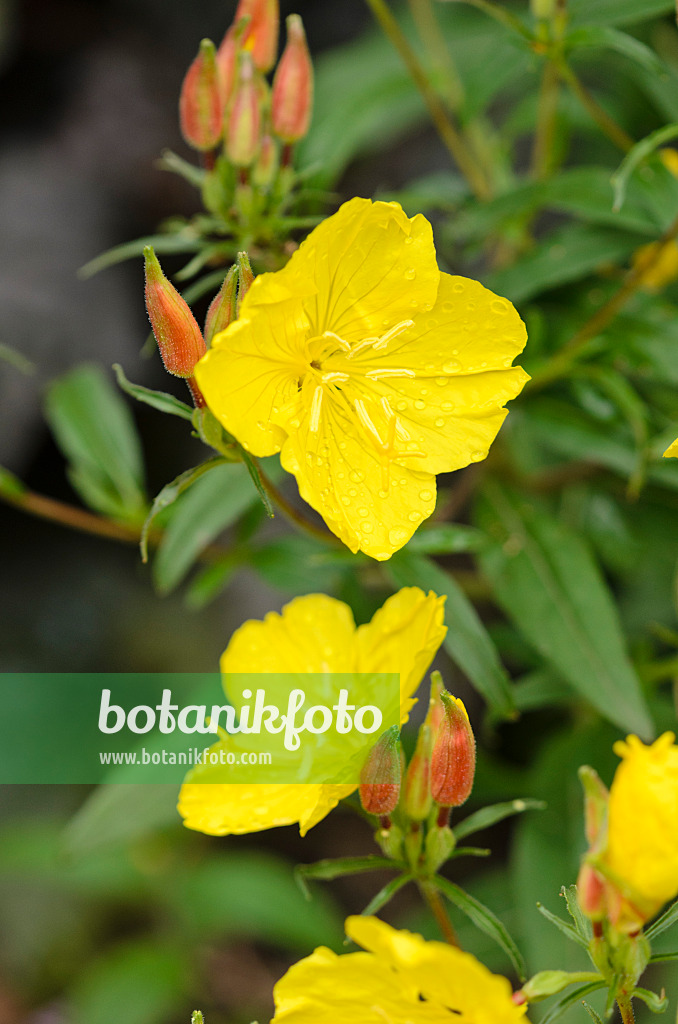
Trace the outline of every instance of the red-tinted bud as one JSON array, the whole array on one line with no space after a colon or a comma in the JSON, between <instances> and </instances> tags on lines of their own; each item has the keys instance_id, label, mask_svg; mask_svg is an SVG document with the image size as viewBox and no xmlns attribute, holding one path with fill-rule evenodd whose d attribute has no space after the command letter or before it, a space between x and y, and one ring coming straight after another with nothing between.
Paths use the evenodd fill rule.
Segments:
<instances>
[{"instance_id":1,"label":"red-tinted bud","mask_svg":"<svg viewBox=\"0 0 678 1024\"><path fill-rule=\"evenodd\" d=\"M216 60L219 76L222 103L224 111L231 98L235 84L237 63L238 45L238 34L235 26L231 26L225 35L216 53Z\"/></svg>"},{"instance_id":2,"label":"red-tinted bud","mask_svg":"<svg viewBox=\"0 0 678 1024\"><path fill-rule=\"evenodd\" d=\"M278 168L278 150L276 142L270 134L266 134L262 137L257 161L252 173L252 181L254 185L260 188L265 188L273 182Z\"/></svg>"},{"instance_id":3,"label":"red-tinted bud","mask_svg":"<svg viewBox=\"0 0 678 1024\"><path fill-rule=\"evenodd\" d=\"M393 726L382 734L371 750L361 771L359 792L362 805L367 812L379 816L388 815L396 807L399 798L401 778L401 761L399 731L398 726Z\"/></svg>"},{"instance_id":4,"label":"red-tinted bud","mask_svg":"<svg viewBox=\"0 0 678 1024\"><path fill-rule=\"evenodd\" d=\"M241 44L244 48L251 52L256 68L263 73L268 72L273 66L277 55L279 28L279 5L278 0L240 0L235 17L235 23L245 17L250 18Z\"/></svg>"},{"instance_id":5,"label":"red-tinted bud","mask_svg":"<svg viewBox=\"0 0 678 1024\"><path fill-rule=\"evenodd\" d=\"M584 791L585 833L590 847L604 845L606 838L604 834L606 824L609 794L607 789L600 779L595 770L588 766L582 766L578 773Z\"/></svg>"},{"instance_id":6,"label":"red-tinted bud","mask_svg":"<svg viewBox=\"0 0 678 1024\"><path fill-rule=\"evenodd\" d=\"M412 821L423 821L428 817L432 804L432 799L430 787L430 765L432 745L432 738L430 726L425 722L419 729L416 748L406 772L403 790L403 806L406 814Z\"/></svg>"},{"instance_id":7,"label":"red-tinted bud","mask_svg":"<svg viewBox=\"0 0 678 1024\"><path fill-rule=\"evenodd\" d=\"M255 276L252 270L247 252L238 252L237 257L238 279L238 290L237 309L239 313L241 303L245 295L253 283Z\"/></svg>"},{"instance_id":8,"label":"red-tinted bud","mask_svg":"<svg viewBox=\"0 0 678 1024\"><path fill-rule=\"evenodd\" d=\"M201 42L199 53L189 68L182 85L179 104L180 124L183 137L188 144L199 151L208 151L214 148L222 137L224 111L220 81L220 74L217 67L215 47L211 40L205 39Z\"/></svg>"},{"instance_id":9,"label":"red-tinted bud","mask_svg":"<svg viewBox=\"0 0 678 1024\"><path fill-rule=\"evenodd\" d=\"M226 328L237 317L237 298L238 268L234 265L229 271L219 291L212 301L207 312L204 331L205 341L209 345L215 335Z\"/></svg>"},{"instance_id":10,"label":"red-tinted bud","mask_svg":"<svg viewBox=\"0 0 678 1024\"><path fill-rule=\"evenodd\" d=\"M464 803L470 794L473 784L475 769L475 740L466 711L462 702L445 691L439 696L445 712L434 740L431 762L431 790L434 801L445 807L456 807Z\"/></svg>"},{"instance_id":11,"label":"red-tinted bud","mask_svg":"<svg viewBox=\"0 0 678 1024\"><path fill-rule=\"evenodd\" d=\"M274 133L286 143L296 142L307 134L311 117L313 101L313 68L306 41L302 20L298 15L292 14L287 19L287 43L274 77L272 101L272 125Z\"/></svg>"},{"instance_id":12,"label":"red-tinted bud","mask_svg":"<svg viewBox=\"0 0 678 1024\"><path fill-rule=\"evenodd\" d=\"M257 86L255 80L255 69L249 52L241 52L238 61L238 78L232 99L227 121L226 140L226 154L233 165L240 167L248 167L254 160L258 151L260 139L261 117Z\"/></svg>"},{"instance_id":13,"label":"red-tinted bud","mask_svg":"<svg viewBox=\"0 0 678 1024\"><path fill-rule=\"evenodd\" d=\"M591 865L584 861L581 866L577 882L577 894L580 907L583 913L592 920L601 920L606 916L607 910L606 887L605 881Z\"/></svg>"},{"instance_id":14,"label":"red-tinted bud","mask_svg":"<svg viewBox=\"0 0 678 1024\"><path fill-rule=\"evenodd\" d=\"M429 706L426 721L430 725L433 737L437 736L440 727L444 717L444 707L440 699L441 694L445 692L445 688L441 673L436 670L431 673L430 678L430 689Z\"/></svg>"},{"instance_id":15,"label":"red-tinted bud","mask_svg":"<svg viewBox=\"0 0 678 1024\"><path fill-rule=\"evenodd\" d=\"M155 338L166 370L173 375L184 378L191 378L196 364L205 352L206 348L200 329L188 305L164 274L151 246L144 248L146 284L145 289L146 306Z\"/></svg>"}]
</instances>

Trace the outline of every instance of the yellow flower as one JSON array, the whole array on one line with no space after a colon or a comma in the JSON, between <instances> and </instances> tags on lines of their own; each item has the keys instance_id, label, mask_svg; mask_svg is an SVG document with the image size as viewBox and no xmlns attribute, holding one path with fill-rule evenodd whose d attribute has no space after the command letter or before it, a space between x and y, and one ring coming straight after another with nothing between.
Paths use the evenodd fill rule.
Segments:
<instances>
[{"instance_id":1,"label":"yellow flower","mask_svg":"<svg viewBox=\"0 0 678 1024\"><path fill-rule=\"evenodd\" d=\"M316 228L280 272L259 275L245 297L238 319L214 339L212 350L196 366L196 377L209 408L226 429L257 457L280 452L283 467L295 475L301 495L349 548L383 560L402 547L435 506L435 476L484 459L506 415L505 403L518 394L529 377L511 361L525 347L526 330L512 305L474 281L438 271L430 224L421 214L409 220L398 204L355 198Z\"/></svg>"},{"instance_id":2,"label":"yellow flower","mask_svg":"<svg viewBox=\"0 0 678 1024\"><path fill-rule=\"evenodd\" d=\"M401 721L405 721L414 701L412 697L445 636L443 599L414 587L404 588L389 598L368 624L356 628L350 608L342 602L320 593L296 598L283 608L282 614L270 612L263 621L249 620L234 633L219 664L227 682L227 694L237 706L237 696L228 689L228 676L234 673L399 673ZM189 780L199 777L199 769L190 774L180 793L179 810L187 827L214 835L252 832L299 821L301 835L325 816L343 798L355 790L358 785L289 784L253 785L201 784Z\"/></svg>"},{"instance_id":3,"label":"yellow flower","mask_svg":"<svg viewBox=\"0 0 678 1024\"><path fill-rule=\"evenodd\" d=\"M663 454L663 457L678 457L678 439L676 439L666 450Z\"/></svg>"},{"instance_id":4,"label":"yellow flower","mask_svg":"<svg viewBox=\"0 0 678 1024\"><path fill-rule=\"evenodd\" d=\"M640 271L640 282L646 291L654 293L661 291L665 286L678 278L678 244L672 240L665 243L656 241L639 247L634 253L632 259L632 266L635 271ZM648 269L642 269L649 264Z\"/></svg>"},{"instance_id":5,"label":"yellow flower","mask_svg":"<svg viewBox=\"0 0 678 1024\"><path fill-rule=\"evenodd\" d=\"M607 851L604 860L611 878L644 919L648 919L678 893L678 751L674 734L667 732L651 745L646 747L635 735L615 744L614 751L624 759L618 767L611 786L609 799Z\"/></svg>"},{"instance_id":6,"label":"yellow flower","mask_svg":"<svg viewBox=\"0 0 678 1024\"><path fill-rule=\"evenodd\" d=\"M426 941L418 935L396 930L375 917L349 917L346 923L347 935L367 951L337 955L323 946L293 966L274 988L275 1014L271 1024L336 1024L347 1021L362 1024L451 1024L512 1024L524 1019L526 1007L513 1004L511 986L507 979L493 974L470 954L440 942Z\"/></svg>"}]
</instances>

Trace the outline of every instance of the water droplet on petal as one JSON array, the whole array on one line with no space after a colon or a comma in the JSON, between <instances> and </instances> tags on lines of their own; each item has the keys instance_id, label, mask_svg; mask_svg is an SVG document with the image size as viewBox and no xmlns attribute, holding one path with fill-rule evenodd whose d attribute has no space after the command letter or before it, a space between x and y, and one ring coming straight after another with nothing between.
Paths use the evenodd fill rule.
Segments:
<instances>
[{"instance_id":1,"label":"water droplet on petal","mask_svg":"<svg viewBox=\"0 0 678 1024\"><path fill-rule=\"evenodd\" d=\"M425 410L426 404L423 400L419 399L414 402L414 408L420 411Z\"/></svg>"},{"instance_id":2,"label":"water droplet on petal","mask_svg":"<svg viewBox=\"0 0 678 1024\"><path fill-rule=\"evenodd\" d=\"M388 491L384 490L380 490L378 493L379 498L384 499L388 497Z\"/></svg>"},{"instance_id":3,"label":"water droplet on petal","mask_svg":"<svg viewBox=\"0 0 678 1024\"><path fill-rule=\"evenodd\" d=\"M453 312L454 308L454 304L448 301L443 303L442 308L444 312L449 312L447 313Z\"/></svg>"},{"instance_id":4,"label":"water droplet on petal","mask_svg":"<svg viewBox=\"0 0 678 1024\"><path fill-rule=\"evenodd\" d=\"M452 402L446 401L441 404L441 409L446 412L450 412L455 408Z\"/></svg>"},{"instance_id":5,"label":"water droplet on petal","mask_svg":"<svg viewBox=\"0 0 678 1024\"><path fill-rule=\"evenodd\" d=\"M350 488L348 493L351 497L355 497L357 495L357 491L356 488Z\"/></svg>"},{"instance_id":6,"label":"water droplet on petal","mask_svg":"<svg viewBox=\"0 0 678 1024\"><path fill-rule=\"evenodd\" d=\"M396 405L396 410L400 412L402 412L406 411L407 407L407 402L403 400L400 400Z\"/></svg>"},{"instance_id":7,"label":"water droplet on petal","mask_svg":"<svg viewBox=\"0 0 678 1024\"><path fill-rule=\"evenodd\" d=\"M369 515L369 511L366 507L362 507L358 509L358 515L364 518L368 516Z\"/></svg>"},{"instance_id":8,"label":"water droplet on petal","mask_svg":"<svg viewBox=\"0 0 678 1024\"><path fill-rule=\"evenodd\" d=\"M443 417L438 417L435 421L435 425L437 428L441 428L445 426L445 421Z\"/></svg>"},{"instance_id":9,"label":"water droplet on petal","mask_svg":"<svg viewBox=\"0 0 678 1024\"><path fill-rule=\"evenodd\" d=\"M504 301L500 300L496 300L491 303L491 309L494 313L501 314L506 314L508 311L508 304Z\"/></svg>"},{"instance_id":10,"label":"water droplet on petal","mask_svg":"<svg viewBox=\"0 0 678 1024\"><path fill-rule=\"evenodd\" d=\"M465 288L463 284L457 281L453 285L452 291L456 293L460 294L464 292Z\"/></svg>"},{"instance_id":11,"label":"water droplet on petal","mask_svg":"<svg viewBox=\"0 0 678 1024\"><path fill-rule=\"evenodd\" d=\"M421 514L416 511L410 512L408 517L410 521L414 523L418 522L421 518Z\"/></svg>"},{"instance_id":12,"label":"water droplet on petal","mask_svg":"<svg viewBox=\"0 0 678 1024\"><path fill-rule=\"evenodd\" d=\"M426 321L426 327L430 330L431 330L435 329L438 325L438 321L435 319L431 318Z\"/></svg>"},{"instance_id":13,"label":"water droplet on petal","mask_svg":"<svg viewBox=\"0 0 678 1024\"><path fill-rule=\"evenodd\" d=\"M407 245L411 245L413 241L413 240L411 237L407 237L405 240L405 244Z\"/></svg>"},{"instance_id":14,"label":"water droplet on petal","mask_svg":"<svg viewBox=\"0 0 678 1024\"><path fill-rule=\"evenodd\" d=\"M445 386L448 382L446 377L437 377L436 380L436 385L441 386Z\"/></svg>"},{"instance_id":15,"label":"water droplet on petal","mask_svg":"<svg viewBox=\"0 0 678 1024\"><path fill-rule=\"evenodd\" d=\"M360 527L361 531L365 533L372 533L374 528L372 522L361 522Z\"/></svg>"},{"instance_id":16,"label":"water droplet on petal","mask_svg":"<svg viewBox=\"0 0 678 1024\"><path fill-rule=\"evenodd\" d=\"M415 268L408 268L405 272L405 278L408 280L413 280L416 276L416 272Z\"/></svg>"},{"instance_id":17,"label":"water droplet on petal","mask_svg":"<svg viewBox=\"0 0 678 1024\"><path fill-rule=\"evenodd\" d=\"M471 459L474 463L482 460L486 457L486 453L481 451L473 451L471 454Z\"/></svg>"},{"instance_id":18,"label":"water droplet on petal","mask_svg":"<svg viewBox=\"0 0 678 1024\"><path fill-rule=\"evenodd\" d=\"M473 302L468 302L466 307L467 311L471 312L475 311L477 305Z\"/></svg>"},{"instance_id":19,"label":"water droplet on petal","mask_svg":"<svg viewBox=\"0 0 678 1024\"><path fill-rule=\"evenodd\" d=\"M460 368L460 364L458 360L450 360L443 365L443 371L448 374L452 374L457 372Z\"/></svg>"},{"instance_id":20,"label":"water droplet on petal","mask_svg":"<svg viewBox=\"0 0 678 1024\"><path fill-rule=\"evenodd\" d=\"M343 505L347 506L351 504L351 498L346 495L345 495L341 497L341 501Z\"/></svg>"},{"instance_id":21,"label":"water droplet on petal","mask_svg":"<svg viewBox=\"0 0 678 1024\"><path fill-rule=\"evenodd\" d=\"M362 472L355 470L350 473L350 479L355 482L360 482L364 479L364 475Z\"/></svg>"},{"instance_id":22,"label":"water droplet on petal","mask_svg":"<svg viewBox=\"0 0 678 1024\"><path fill-rule=\"evenodd\" d=\"M412 300L410 304L412 306L410 307L416 308L419 306L419 302L416 300Z\"/></svg>"},{"instance_id":23,"label":"water droplet on petal","mask_svg":"<svg viewBox=\"0 0 678 1024\"><path fill-rule=\"evenodd\" d=\"M433 495L432 491L428 490L422 490L419 494L420 499L425 502L431 501Z\"/></svg>"},{"instance_id":24,"label":"water droplet on petal","mask_svg":"<svg viewBox=\"0 0 678 1024\"><path fill-rule=\"evenodd\" d=\"M408 531L402 528L392 528L388 534L389 542L395 546L401 546L408 540Z\"/></svg>"}]
</instances>

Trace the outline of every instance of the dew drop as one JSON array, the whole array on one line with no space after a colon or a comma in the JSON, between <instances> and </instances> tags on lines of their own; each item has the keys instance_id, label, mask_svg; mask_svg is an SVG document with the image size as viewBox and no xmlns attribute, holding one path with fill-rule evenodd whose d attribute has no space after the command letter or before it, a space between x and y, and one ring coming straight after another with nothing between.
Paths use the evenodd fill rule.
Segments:
<instances>
[{"instance_id":1,"label":"dew drop","mask_svg":"<svg viewBox=\"0 0 678 1024\"><path fill-rule=\"evenodd\" d=\"M448 374L452 374L456 372L460 369L460 364L458 360L450 360L443 365L443 371Z\"/></svg>"},{"instance_id":2,"label":"dew drop","mask_svg":"<svg viewBox=\"0 0 678 1024\"><path fill-rule=\"evenodd\" d=\"M419 399L417 399L414 403L415 410L416 409L420 411L424 410L426 406L426 404L423 400Z\"/></svg>"},{"instance_id":3,"label":"dew drop","mask_svg":"<svg viewBox=\"0 0 678 1024\"><path fill-rule=\"evenodd\" d=\"M452 289L457 295L463 293L465 289L464 285L459 282L454 282Z\"/></svg>"},{"instance_id":4,"label":"dew drop","mask_svg":"<svg viewBox=\"0 0 678 1024\"><path fill-rule=\"evenodd\" d=\"M344 506L347 506L351 504L351 498L346 495L345 495L341 497L341 501Z\"/></svg>"},{"instance_id":5,"label":"dew drop","mask_svg":"<svg viewBox=\"0 0 678 1024\"><path fill-rule=\"evenodd\" d=\"M418 522L421 518L421 514L416 511L412 511L408 517L410 521L414 523Z\"/></svg>"},{"instance_id":6,"label":"dew drop","mask_svg":"<svg viewBox=\"0 0 678 1024\"><path fill-rule=\"evenodd\" d=\"M473 302L468 302L466 307L467 311L471 312L475 311L477 305Z\"/></svg>"},{"instance_id":7,"label":"dew drop","mask_svg":"<svg viewBox=\"0 0 678 1024\"><path fill-rule=\"evenodd\" d=\"M438 325L438 321L435 319L431 318L426 321L426 327L430 330L431 330L435 329Z\"/></svg>"},{"instance_id":8,"label":"dew drop","mask_svg":"<svg viewBox=\"0 0 678 1024\"><path fill-rule=\"evenodd\" d=\"M354 482L361 482L364 478L364 474L359 471L355 470L350 473L350 479Z\"/></svg>"},{"instance_id":9,"label":"dew drop","mask_svg":"<svg viewBox=\"0 0 678 1024\"><path fill-rule=\"evenodd\" d=\"M445 426L445 421L443 417L440 417L435 420L435 425L437 428L441 428Z\"/></svg>"},{"instance_id":10,"label":"dew drop","mask_svg":"<svg viewBox=\"0 0 678 1024\"><path fill-rule=\"evenodd\" d=\"M485 453L481 451L473 451L471 454L471 460L474 462L482 461L485 457Z\"/></svg>"},{"instance_id":11,"label":"dew drop","mask_svg":"<svg viewBox=\"0 0 678 1024\"><path fill-rule=\"evenodd\" d=\"M379 490L378 495L381 499L384 499L388 497L388 493L390 493L386 490Z\"/></svg>"},{"instance_id":12,"label":"dew drop","mask_svg":"<svg viewBox=\"0 0 678 1024\"><path fill-rule=\"evenodd\" d=\"M306 451L305 453L305 457L306 461L310 463L313 461L314 457L314 453L310 451Z\"/></svg>"},{"instance_id":13,"label":"dew drop","mask_svg":"<svg viewBox=\"0 0 678 1024\"><path fill-rule=\"evenodd\" d=\"M416 300L412 300L410 304L412 308L417 308L419 305L418 301Z\"/></svg>"},{"instance_id":14,"label":"dew drop","mask_svg":"<svg viewBox=\"0 0 678 1024\"><path fill-rule=\"evenodd\" d=\"M453 410L454 406L452 402L446 401L441 403L441 407L442 411L449 412Z\"/></svg>"},{"instance_id":15,"label":"dew drop","mask_svg":"<svg viewBox=\"0 0 678 1024\"><path fill-rule=\"evenodd\" d=\"M357 495L357 491L356 488L350 488L348 493L351 497L355 497Z\"/></svg>"},{"instance_id":16,"label":"dew drop","mask_svg":"<svg viewBox=\"0 0 678 1024\"><path fill-rule=\"evenodd\" d=\"M408 280L413 280L416 276L416 272L415 268L408 268L405 272L405 278Z\"/></svg>"},{"instance_id":17,"label":"dew drop","mask_svg":"<svg viewBox=\"0 0 678 1024\"><path fill-rule=\"evenodd\" d=\"M448 381L446 377L437 377L435 383L436 381L436 385L443 387L444 386L448 383Z\"/></svg>"},{"instance_id":18,"label":"dew drop","mask_svg":"<svg viewBox=\"0 0 678 1024\"><path fill-rule=\"evenodd\" d=\"M413 241L413 240L411 237L407 237L405 240L405 244L407 245L411 245Z\"/></svg>"},{"instance_id":19,"label":"dew drop","mask_svg":"<svg viewBox=\"0 0 678 1024\"><path fill-rule=\"evenodd\" d=\"M361 531L365 533L372 533L374 528L372 522L361 522L360 527Z\"/></svg>"},{"instance_id":20,"label":"dew drop","mask_svg":"<svg viewBox=\"0 0 678 1024\"><path fill-rule=\"evenodd\" d=\"M452 312L454 309L454 305L452 302L446 301L448 302L444 302L442 308L444 312Z\"/></svg>"},{"instance_id":21,"label":"dew drop","mask_svg":"<svg viewBox=\"0 0 678 1024\"><path fill-rule=\"evenodd\" d=\"M425 502L431 501L433 495L432 491L428 490L422 490L419 494L420 499Z\"/></svg>"},{"instance_id":22,"label":"dew drop","mask_svg":"<svg viewBox=\"0 0 678 1024\"><path fill-rule=\"evenodd\" d=\"M491 303L491 309L494 313L501 314L505 314L509 311L506 303L500 300L496 300Z\"/></svg>"},{"instance_id":23,"label":"dew drop","mask_svg":"<svg viewBox=\"0 0 678 1024\"><path fill-rule=\"evenodd\" d=\"M324 461L320 455L317 455L315 459L315 463L316 467L320 467L324 465Z\"/></svg>"},{"instance_id":24,"label":"dew drop","mask_svg":"<svg viewBox=\"0 0 678 1024\"><path fill-rule=\"evenodd\" d=\"M422 309L426 312L430 311L433 308L431 303L425 303L422 307Z\"/></svg>"},{"instance_id":25,"label":"dew drop","mask_svg":"<svg viewBox=\"0 0 678 1024\"><path fill-rule=\"evenodd\" d=\"M396 410L400 412L402 412L406 411L407 407L407 402L403 400L400 400L396 405Z\"/></svg>"},{"instance_id":26,"label":"dew drop","mask_svg":"<svg viewBox=\"0 0 678 1024\"><path fill-rule=\"evenodd\" d=\"M267 429L266 428L266 424L262 421L258 421L257 424L258 429L263 430Z\"/></svg>"},{"instance_id":27,"label":"dew drop","mask_svg":"<svg viewBox=\"0 0 678 1024\"><path fill-rule=\"evenodd\" d=\"M365 518L369 515L369 511L366 507L362 507L358 509L358 513L361 517Z\"/></svg>"},{"instance_id":28,"label":"dew drop","mask_svg":"<svg viewBox=\"0 0 678 1024\"><path fill-rule=\"evenodd\" d=\"M401 546L408 540L408 531L402 528L392 528L387 535L390 543L395 546Z\"/></svg>"},{"instance_id":29,"label":"dew drop","mask_svg":"<svg viewBox=\"0 0 678 1024\"><path fill-rule=\"evenodd\" d=\"M341 480L345 479L345 473L342 471L337 473L337 479Z\"/></svg>"}]
</instances>

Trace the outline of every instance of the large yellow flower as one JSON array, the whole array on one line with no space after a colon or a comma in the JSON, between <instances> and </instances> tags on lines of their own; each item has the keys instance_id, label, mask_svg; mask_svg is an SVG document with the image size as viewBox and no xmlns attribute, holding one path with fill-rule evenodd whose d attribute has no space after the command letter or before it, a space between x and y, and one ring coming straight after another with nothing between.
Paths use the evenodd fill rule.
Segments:
<instances>
[{"instance_id":1,"label":"large yellow flower","mask_svg":"<svg viewBox=\"0 0 678 1024\"><path fill-rule=\"evenodd\" d=\"M227 430L257 457L280 452L283 467L295 475L302 497L322 515L330 529L353 551L361 550L378 559L386 559L405 544L419 524L435 510L435 476L484 459L506 415L505 403L518 394L529 377L511 361L525 347L526 330L512 305L472 280L439 272L429 223L421 214L409 220L399 205L355 198L317 227L281 271L258 277L244 298L238 319L214 339L212 349L196 366L195 375L209 408Z\"/></svg>"},{"instance_id":2,"label":"large yellow flower","mask_svg":"<svg viewBox=\"0 0 678 1024\"><path fill-rule=\"evenodd\" d=\"M678 439L676 439L666 450L663 454L663 457L678 457Z\"/></svg>"},{"instance_id":3,"label":"large yellow flower","mask_svg":"<svg viewBox=\"0 0 678 1024\"><path fill-rule=\"evenodd\" d=\"M603 858L610 876L646 920L678 893L678 747L673 733L667 732L651 745L646 747L635 735L615 744L615 752L624 759L615 772L609 797L607 851Z\"/></svg>"},{"instance_id":4,"label":"large yellow flower","mask_svg":"<svg viewBox=\"0 0 678 1024\"><path fill-rule=\"evenodd\" d=\"M426 941L418 935L396 930L374 917L349 917L346 923L347 935L367 951L337 955L323 946L293 966L274 988L276 1010L272 1024L336 1024L347 1021L358 1024L511 1024L525 1019L526 1005L516 1006L512 1001L512 989L507 979L493 974L470 954L440 942Z\"/></svg>"},{"instance_id":5,"label":"large yellow flower","mask_svg":"<svg viewBox=\"0 0 678 1024\"><path fill-rule=\"evenodd\" d=\"M389 598L368 624L356 628L350 608L339 600L320 594L296 598L283 608L282 614L269 613L263 621L249 620L235 632L220 662L229 697L228 676L234 673L400 673L400 716L404 722L414 701L412 697L445 636L443 599L414 587L404 588ZM180 793L179 809L187 827L213 835L253 832L299 821L301 835L323 818L343 798L358 788L354 785L293 784L249 785L202 784L189 780L199 778L200 768L190 774Z\"/></svg>"}]
</instances>

